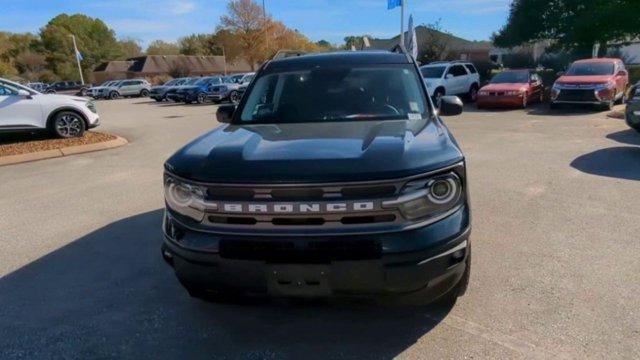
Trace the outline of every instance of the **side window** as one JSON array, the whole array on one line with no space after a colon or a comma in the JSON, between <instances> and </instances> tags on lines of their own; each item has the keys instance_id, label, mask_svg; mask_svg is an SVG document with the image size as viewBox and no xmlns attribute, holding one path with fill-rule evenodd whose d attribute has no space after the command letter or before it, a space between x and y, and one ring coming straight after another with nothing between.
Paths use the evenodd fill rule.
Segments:
<instances>
[{"instance_id":1,"label":"side window","mask_svg":"<svg viewBox=\"0 0 640 360\"><path fill-rule=\"evenodd\" d=\"M0 84L0 96L4 96L17 95L17 91L11 87L6 86L2 84Z\"/></svg>"},{"instance_id":2,"label":"side window","mask_svg":"<svg viewBox=\"0 0 640 360\"><path fill-rule=\"evenodd\" d=\"M466 69L468 70L470 74L476 74L477 72L477 71L474 65L470 64L465 64Z\"/></svg>"},{"instance_id":3,"label":"side window","mask_svg":"<svg viewBox=\"0 0 640 360\"><path fill-rule=\"evenodd\" d=\"M456 77L467 75L467 71L465 69L462 65L454 65L449 69L448 74L452 74L455 78Z\"/></svg>"},{"instance_id":4,"label":"side window","mask_svg":"<svg viewBox=\"0 0 640 360\"><path fill-rule=\"evenodd\" d=\"M138 80L137 81L133 81L132 84L133 85L142 85L142 81Z\"/></svg>"}]
</instances>

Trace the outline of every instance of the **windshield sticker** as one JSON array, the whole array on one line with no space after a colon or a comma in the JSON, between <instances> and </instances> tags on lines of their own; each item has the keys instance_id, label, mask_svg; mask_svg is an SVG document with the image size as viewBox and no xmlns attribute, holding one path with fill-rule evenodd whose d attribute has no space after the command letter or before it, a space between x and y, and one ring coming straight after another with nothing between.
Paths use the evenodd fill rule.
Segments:
<instances>
[{"instance_id":1,"label":"windshield sticker","mask_svg":"<svg viewBox=\"0 0 640 360\"><path fill-rule=\"evenodd\" d=\"M418 120L422 119L422 115L418 113L408 113L408 119L411 120Z\"/></svg>"}]
</instances>

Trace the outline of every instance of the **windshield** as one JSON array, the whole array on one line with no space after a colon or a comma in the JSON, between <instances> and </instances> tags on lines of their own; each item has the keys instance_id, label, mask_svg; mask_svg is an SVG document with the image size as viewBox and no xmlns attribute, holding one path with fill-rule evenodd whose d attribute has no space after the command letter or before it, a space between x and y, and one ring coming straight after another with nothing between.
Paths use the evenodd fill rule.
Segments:
<instances>
[{"instance_id":1,"label":"windshield","mask_svg":"<svg viewBox=\"0 0 640 360\"><path fill-rule=\"evenodd\" d=\"M446 66L434 66L432 67L424 67L420 69L423 78L441 78L444 73Z\"/></svg>"},{"instance_id":2,"label":"windshield","mask_svg":"<svg viewBox=\"0 0 640 360\"><path fill-rule=\"evenodd\" d=\"M237 83L242 79L243 75L234 75L229 77L228 80L229 83Z\"/></svg>"},{"instance_id":3,"label":"windshield","mask_svg":"<svg viewBox=\"0 0 640 360\"><path fill-rule=\"evenodd\" d=\"M196 82L196 85L201 85L211 83L217 78L199 78L201 79Z\"/></svg>"},{"instance_id":4,"label":"windshield","mask_svg":"<svg viewBox=\"0 0 640 360\"><path fill-rule=\"evenodd\" d=\"M424 94L420 85L420 80L411 65L376 65L363 67L343 66L317 67L312 70L303 70L273 73L259 77L248 97L240 117L243 122L288 123L293 122L313 122L351 120L418 119L428 116L428 109Z\"/></svg>"},{"instance_id":5,"label":"windshield","mask_svg":"<svg viewBox=\"0 0 640 360\"><path fill-rule=\"evenodd\" d=\"M178 79L173 79L168 81L162 86L170 86L179 84L182 81Z\"/></svg>"},{"instance_id":6,"label":"windshield","mask_svg":"<svg viewBox=\"0 0 640 360\"><path fill-rule=\"evenodd\" d=\"M609 75L613 75L614 71L614 63L595 63L574 63L569 69L566 74L570 76L588 76Z\"/></svg>"},{"instance_id":7,"label":"windshield","mask_svg":"<svg viewBox=\"0 0 640 360\"><path fill-rule=\"evenodd\" d=\"M530 79L529 72L523 71L506 71L500 73L496 75L491 79L490 83L494 84L507 83L528 83Z\"/></svg>"},{"instance_id":8,"label":"windshield","mask_svg":"<svg viewBox=\"0 0 640 360\"><path fill-rule=\"evenodd\" d=\"M183 84L184 85L193 85L199 82L202 78L189 78L191 79L187 79Z\"/></svg>"}]
</instances>

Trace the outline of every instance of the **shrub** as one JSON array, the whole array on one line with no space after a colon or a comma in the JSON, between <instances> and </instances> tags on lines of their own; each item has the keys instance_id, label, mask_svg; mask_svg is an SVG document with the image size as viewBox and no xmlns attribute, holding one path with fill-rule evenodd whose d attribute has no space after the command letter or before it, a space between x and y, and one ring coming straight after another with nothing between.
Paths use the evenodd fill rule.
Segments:
<instances>
[{"instance_id":1,"label":"shrub","mask_svg":"<svg viewBox=\"0 0 640 360\"><path fill-rule=\"evenodd\" d=\"M480 81L482 85L492 77L492 71L497 68L497 65L492 62L493 61L487 60L483 60L479 61L474 61L473 63L477 69L480 77Z\"/></svg>"},{"instance_id":2,"label":"shrub","mask_svg":"<svg viewBox=\"0 0 640 360\"><path fill-rule=\"evenodd\" d=\"M634 66L628 66L627 68L629 72L630 82L631 84L635 84L640 81L640 65L636 65Z\"/></svg>"}]
</instances>

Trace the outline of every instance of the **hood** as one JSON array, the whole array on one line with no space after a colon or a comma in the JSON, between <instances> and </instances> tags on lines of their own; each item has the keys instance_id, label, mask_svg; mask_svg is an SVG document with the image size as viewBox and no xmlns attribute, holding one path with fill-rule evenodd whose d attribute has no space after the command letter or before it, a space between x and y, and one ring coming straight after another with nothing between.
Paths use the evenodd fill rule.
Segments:
<instances>
[{"instance_id":1,"label":"hood","mask_svg":"<svg viewBox=\"0 0 640 360\"><path fill-rule=\"evenodd\" d=\"M247 125L223 125L193 141L173 155L165 164L167 169L178 176L201 182L262 183L361 181L398 178L434 170L461 161L463 156L455 141L439 121L423 119L417 120L373 121L318 123Z\"/></svg>"},{"instance_id":2,"label":"hood","mask_svg":"<svg viewBox=\"0 0 640 360\"><path fill-rule=\"evenodd\" d=\"M485 86L480 89L482 91L515 91L526 90L529 86L529 84L525 83L498 83L494 84L489 84Z\"/></svg>"},{"instance_id":3,"label":"hood","mask_svg":"<svg viewBox=\"0 0 640 360\"><path fill-rule=\"evenodd\" d=\"M169 88L171 86L158 85L160 86L155 86L151 87L150 91L151 90L164 90Z\"/></svg>"},{"instance_id":4,"label":"hood","mask_svg":"<svg viewBox=\"0 0 640 360\"><path fill-rule=\"evenodd\" d=\"M599 84L606 83L614 78L614 75L609 75L587 76L572 76L564 75L557 79L555 83L562 84Z\"/></svg>"},{"instance_id":5,"label":"hood","mask_svg":"<svg viewBox=\"0 0 640 360\"><path fill-rule=\"evenodd\" d=\"M86 103L90 101L92 101L87 98L69 95L53 94L40 94L38 95L46 96L47 100L56 100L61 102L68 101L76 101L84 103Z\"/></svg>"}]
</instances>

